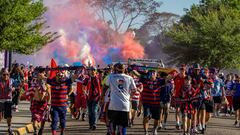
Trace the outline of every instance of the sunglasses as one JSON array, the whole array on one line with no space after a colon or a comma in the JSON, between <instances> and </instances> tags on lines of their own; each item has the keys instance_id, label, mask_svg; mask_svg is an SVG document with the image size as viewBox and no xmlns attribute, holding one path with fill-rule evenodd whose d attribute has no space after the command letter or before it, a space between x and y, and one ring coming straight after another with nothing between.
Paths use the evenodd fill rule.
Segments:
<instances>
[{"instance_id":1,"label":"sunglasses","mask_svg":"<svg viewBox=\"0 0 240 135\"><path fill-rule=\"evenodd\" d=\"M3 74L3 76L8 76L10 74Z\"/></svg>"}]
</instances>

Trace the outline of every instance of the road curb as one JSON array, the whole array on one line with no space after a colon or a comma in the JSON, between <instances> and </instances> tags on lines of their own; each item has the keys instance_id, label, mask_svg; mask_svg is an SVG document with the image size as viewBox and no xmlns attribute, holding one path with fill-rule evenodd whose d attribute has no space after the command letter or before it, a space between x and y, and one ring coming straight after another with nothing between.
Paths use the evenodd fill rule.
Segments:
<instances>
[{"instance_id":1,"label":"road curb","mask_svg":"<svg viewBox=\"0 0 240 135\"><path fill-rule=\"evenodd\" d=\"M27 135L27 133L29 133L34 132L32 124L28 124L24 127L23 127L16 129L15 134L16 135Z\"/></svg>"},{"instance_id":2,"label":"road curb","mask_svg":"<svg viewBox=\"0 0 240 135\"><path fill-rule=\"evenodd\" d=\"M28 124L26 127L28 133L30 133L34 132L34 129L32 124Z\"/></svg>"}]
</instances>

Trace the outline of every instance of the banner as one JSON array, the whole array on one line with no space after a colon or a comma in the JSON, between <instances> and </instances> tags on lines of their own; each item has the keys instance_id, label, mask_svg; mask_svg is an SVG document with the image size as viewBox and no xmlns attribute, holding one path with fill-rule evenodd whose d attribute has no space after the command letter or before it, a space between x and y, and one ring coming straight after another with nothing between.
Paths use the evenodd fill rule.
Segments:
<instances>
[{"instance_id":1,"label":"banner","mask_svg":"<svg viewBox=\"0 0 240 135\"><path fill-rule=\"evenodd\" d=\"M157 59L130 59L129 57L128 62L129 66L130 65L134 63L146 63L153 64L157 64L161 67L164 67L164 65L162 61L163 60Z\"/></svg>"}]
</instances>

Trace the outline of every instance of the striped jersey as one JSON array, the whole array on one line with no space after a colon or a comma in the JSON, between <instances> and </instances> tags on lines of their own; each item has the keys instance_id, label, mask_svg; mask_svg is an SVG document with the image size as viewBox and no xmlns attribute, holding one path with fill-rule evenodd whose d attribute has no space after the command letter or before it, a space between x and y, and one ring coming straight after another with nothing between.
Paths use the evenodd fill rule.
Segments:
<instances>
[{"instance_id":1,"label":"striped jersey","mask_svg":"<svg viewBox=\"0 0 240 135\"><path fill-rule=\"evenodd\" d=\"M161 81L157 79L153 81L152 81L148 79L141 79L140 82L142 82L143 86L143 90L141 96L142 103L145 105L154 106L159 106L160 104L160 95Z\"/></svg>"},{"instance_id":2,"label":"striped jersey","mask_svg":"<svg viewBox=\"0 0 240 135\"><path fill-rule=\"evenodd\" d=\"M46 83L44 81L36 80L38 79L33 79L31 82L31 86L28 90L26 94L28 96L31 98L34 98L34 95L36 91L37 89L39 93L44 94L42 93L47 92L46 89L47 91ZM46 97L45 97L46 99L48 98Z\"/></svg>"},{"instance_id":3,"label":"striped jersey","mask_svg":"<svg viewBox=\"0 0 240 135\"><path fill-rule=\"evenodd\" d=\"M58 107L67 106L67 102L68 90L70 89L72 82L72 80L71 79L67 79L63 81L59 82L56 81L56 78L52 78L54 79L47 79L47 83L51 86L51 106L56 106Z\"/></svg>"}]
</instances>

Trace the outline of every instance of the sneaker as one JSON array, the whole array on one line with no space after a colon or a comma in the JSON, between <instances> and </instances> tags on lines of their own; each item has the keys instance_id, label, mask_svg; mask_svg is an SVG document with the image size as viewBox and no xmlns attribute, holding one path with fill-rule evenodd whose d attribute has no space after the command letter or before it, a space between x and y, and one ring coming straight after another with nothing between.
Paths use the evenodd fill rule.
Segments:
<instances>
[{"instance_id":1,"label":"sneaker","mask_svg":"<svg viewBox=\"0 0 240 135\"><path fill-rule=\"evenodd\" d=\"M16 112L19 112L18 106L17 105L14 111Z\"/></svg>"},{"instance_id":2,"label":"sneaker","mask_svg":"<svg viewBox=\"0 0 240 135\"><path fill-rule=\"evenodd\" d=\"M235 121L234 126L237 127L238 123L238 121Z\"/></svg>"},{"instance_id":3,"label":"sneaker","mask_svg":"<svg viewBox=\"0 0 240 135\"><path fill-rule=\"evenodd\" d=\"M60 135L65 135L64 131L63 133L62 131Z\"/></svg>"},{"instance_id":4,"label":"sneaker","mask_svg":"<svg viewBox=\"0 0 240 135\"><path fill-rule=\"evenodd\" d=\"M205 134L205 130L204 127L201 131L201 134Z\"/></svg>"},{"instance_id":5,"label":"sneaker","mask_svg":"<svg viewBox=\"0 0 240 135\"><path fill-rule=\"evenodd\" d=\"M167 128L166 129L166 124L165 122L162 126L162 127L165 131Z\"/></svg>"},{"instance_id":6,"label":"sneaker","mask_svg":"<svg viewBox=\"0 0 240 135\"><path fill-rule=\"evenodd\" d=\"M94 126L96 125L92 126L92 130L96 130L96 126Z\"/></svg>"},{"instance_id":7,"label":"sneaker","mask_svg":"<svg viewBox=\"0 0 240 135\"><path fill-rule=\"evenodd\" d=\"M146 130L144 135L148 135L148 130L147 132Z\"/></svg>"},{"instance_id":8,"label":"sneaker","mask_svg":"<svg viewBox=\"0 0 240 135\"><path fill-rule=\"evenodd\" d=\"M85 121L85 113L83 113L82 116L82 121ZM79 116L80 118L80 113Z\"/></svg>"},{"instance_id":9,"label":"sneaker","mask_svg":"<svg viewBox=\"0 0 240 135\"><path fill-rule=\"evenodd\" d=\"M137 116L138 117L140 117L141 113L141 111L138 111Z\"/></svg>"},{"instance_id":10,"label":"sneaker","mask_svg":"<svg viewBox=\"0 0 240 135\"><path fill-rule=\"evenodd\" d=\"M9 135L14 135L12 128L9 128L8 131Z\"/></svg>"},{"instance_id":11,"label":"sneaker","mask_svg":"<svg viewBox=\"0 0 240 135\"><path fill-rule=\"evenodd\" d=\"M181 129L179 124L176 124L176 129L179 130Z\"/></svg>"},{"instance_id":12,"label":"sneaker","mask_svg":"<svg viewBox=\"0 0 240 135\"><path fill-rule=\"evenodd\" d=\"M93 128L93 126L90 126L89 129L92 130Z\"/></svg>"},{"instance_id":13,"label":"sneaker","mask_svg":"<svg viewBox=\"0 0 240 135\"><path fill-rule=\"evenodd\" d=\"M38 132L38 135L42 135L43 133L43 129L41 127Z\"/></svg>"},{"instance_id":14,"label":"sneaker","mask_svg":"<svg viewBox=\"0 0 240 135\"><path fill-rule=\"evenodd\" d=\"M200 132L203 128L200 123L197 127Z\"/></svg>"},{"instance_id":15,"label":"sneaker","mask_svg":"<svg viewBox=\"0 0 240 135\"><path fill-rule=\"evenodd\" d=\"M163 126L162 123L160 123L158 129L161 130Z\"/></svg>"},{"instance_id":16,"label":"sneaker","mask_svg":"<svg viewBox=\"0 0 240 135\"><path fill-rule=\"evenodd\" d=\"M129 127L131 128L133 126L132 122L129 121Z\"/></svg>"},{"instance_id":17,"label":"sneaker","mask_svg":"<svg viewBox=\"0 0 240 135\"><path fill-rule=\"evenodd\" d=\"M192 131L193 133L198 134L199 134L199 132L195 127Z\"/></svg>"},{"instance_id":18,"label":"sneaker","mask_svg":"<svg viewBox=\"0 0 240 135\"><path fill-rule=\"evenodd\" d=\"M153 130L153 135L157 135L158 133L157 132L157 128Z\"/></svg>"}]
</instances>

